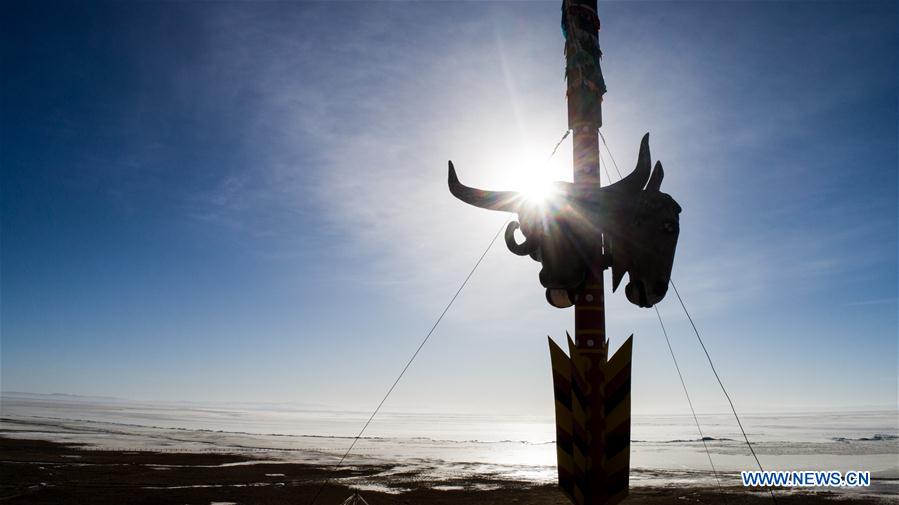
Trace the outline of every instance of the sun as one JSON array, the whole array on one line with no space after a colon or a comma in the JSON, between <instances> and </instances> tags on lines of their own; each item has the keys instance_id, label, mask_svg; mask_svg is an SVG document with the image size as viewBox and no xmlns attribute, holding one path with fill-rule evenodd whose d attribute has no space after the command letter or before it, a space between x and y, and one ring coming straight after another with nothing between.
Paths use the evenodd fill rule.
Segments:
<instances>
[{"instance_id":1,"label":"sun","mask_svg":"<svg viewBox=\"0 0 899 505\"><path fill-rule=\"evenodd\" d=\"M562 162L548 160L545 153L538 151L527 144L520 144L516 149L493 151L489 153L484 153L483 157L488 160L487 164L498 166L497 174L497 186L503 186L507 189L518 192L528 203L539 204L548 203L559 191L557 184L562 166ZM506 180L506 184L501 183Z\"/></svg>"},{"instance_id":2,"label":"sun","mask_svg":"<svg viewBox=\"0 0 899 505\"><path fill-rule=\"evenodd\" d=\"M538 203L543 203L550 199L556 192L554 181L548 177L545 173L542 174L534 171L522 181L521 188L521 192L529 202Z\"/></svg>"},{"instance_id":3,"label":"sun","mask_svg":"<svg viewBox=\"0 0 899 505\"><path fill-rule=\"evenodd\" d=\"M552 186L550 181L535 180L533 181L528 181L528 183L524 185L522 192L527 200L533 202L538 203L546 201L552 194Z\"/></svg>"}]
</instances>

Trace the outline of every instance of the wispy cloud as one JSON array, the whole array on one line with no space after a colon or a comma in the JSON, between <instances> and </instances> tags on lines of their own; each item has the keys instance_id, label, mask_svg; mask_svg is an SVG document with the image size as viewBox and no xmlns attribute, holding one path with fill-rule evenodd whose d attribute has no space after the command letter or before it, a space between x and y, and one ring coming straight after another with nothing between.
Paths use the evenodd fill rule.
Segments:
<instances>
[{"instance_id":1,"label":"wispy cloud","mask_svg":"<svg viewBox=\"0 0 899 505\"><path fill-rule=\"evenodd\" d=\"M446 160L453 159L464 182L483 188L512 189L528 170L545 169L558 179L570 179L571 147L567 142L546 168L542 164L567 126L557 4L398 3L189 4L190 57L156 58L136 69L141 85L134 109L113 125L131 133L121 152L97 149L95 175L123 203L139 209L142 192L153 194L148 213L173 206L194 230L267 261L250 265L245 279L286 277L301 288L240 314L255 323L248 312L278 314L250 333L294 350L304 364L279 363L307 383L324 365L343 366L366 360L367 385L355 378L332 386L355 399L365 397L406 347L443 307L507 216L469 207L453 199L446 188ZM895 272L896 233L895 138L887 130L827 123L833 117L880 118L877 105L864 102L886 88L876 69L853 56L852 47L868 47L872 39L856 21L848 22L849 40L832 41L833 31L770 25L770 10L792 11L803 6L757 4L689 6L622 2L607 5L614 22L602 32L608 81L604 132L622 172L634 166L640 135L650 130L653 153L667 167L664 188L685 207L674 277L697 317L728 320L717 344L730 350L742 336L739 329L753 322L739 312L833 292L852 283L869 285L839 299L847 305L896 303L882 272ZM543 300L536 262L508 254L500 240L441 327L447 336L421 374L421 387L456 400L547 405L548 383L531 370L546 366L544 333L560 337L572 326L570 312L551 309ZM658 332L651 312L632 307L619 292L607 300L615 340L635 329L653 337ZM440 383L438 372L470 360L475 364L454 384ZM648 384L663 374L649 369L639 380L647 399L665 400ZM499 375L508 381L503 391L484 392L480 384ZM864 67L862 82L854 72L833 72L834 60ZM342 301L358 293L358 315L342 317ZM660 349L650 345L637 348L638 358L652 364ZM354 345L309 336L326 328ZM253 350L266 371L280 357ZM758 357L782 335L759 337ZM879 319L876 336L891 322ZM272 288L261 280L256 292Z\"/></svg>"}]
</instances>

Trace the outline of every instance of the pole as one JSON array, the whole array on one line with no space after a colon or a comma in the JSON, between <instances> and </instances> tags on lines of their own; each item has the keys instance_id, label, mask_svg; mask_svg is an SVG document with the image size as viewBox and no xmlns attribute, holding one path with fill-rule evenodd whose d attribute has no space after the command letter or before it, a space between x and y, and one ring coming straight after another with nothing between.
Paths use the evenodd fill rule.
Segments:
<instances>
[{"instance_id":1,"label":"pole","mask_svg":"<svg viewBox=\"0 0 899 505\"><path fill-rule=\"evenodd\" d=\"M588 407L586 432L590 434L588 458L588 471L586 477L590 484L587 503L593 505L605 504L606 475L603 466L605 451L604 385L606 381L603 370L608 358L608 349L605 328L604 283L602 267L591 270L584 287L575 294L575 343L580 355L587 359L585 379L589 386L587 402ZM592 164L599 158L596 130L584 128L575 132L574 143L575 155L575 184L583 183L585 179L595 179L595 184L599 182L598 166L594 168Z\"/></svg>"},{"instance_id":2,"label":"pole","mask_svg":"<svg viewBox=\"0 0 899 505\"><path fill-rule=\"evenodd\" d=\"M602 97L605 87L599 62L600 54L598 35L600 25L597 10L597 0L564 0L562 24L566 40L565 49L569 126L573 131L573 179L576 186L600 187L599 146L597 131L602 124ZM606 473L604 469L605 447L604 385L606 381L603 372L608 359L605 322L603 264L601 266L602 250L582 252L593 261L584 287L575 293L575 345L584 360L587 412L585 426L588 438L585 502L590 505L599 505L607 503Z\"/></svg>"},{"instance_id":3,"label":"pole","mask_svg":"<svg viewBox=\"0 0 899 505\"><path fill-rule=\"evenodd\" d=\"M586 352L602 354L603 360L607 357L605 322L604 293L604 282L602 265L592 265L585 287L575 294L575 341L577 348ZM573 147L574 151L574 181L575 185L586 184L599 184L600 180L598 163L599 151L596 129L592 127L584 127L574 131ZM589 257L601 257L601 251L589 251Z\"/></svg>"},{"instance_id":4,"label":"pole","mask_svg":"<svg viewBox=\"0 0 899 505\"><path fill-rule=\"evenodd\" d=\"M566 40L565 49L569 128L573 130L573 177L575 185L600 187L598 128L602 125L602 96L606 90L599 62L601 54L598 39L600 25L597 10L597 0L563 0L562 25ZM575 294L575 341L577 348L586 351L598 351L604 359L608 356L605 347L605 329L603 265L593 264L585 287ZM587 257L599 260L603 255L601 251L583 251Z\"/></svg>"}]
</instances>

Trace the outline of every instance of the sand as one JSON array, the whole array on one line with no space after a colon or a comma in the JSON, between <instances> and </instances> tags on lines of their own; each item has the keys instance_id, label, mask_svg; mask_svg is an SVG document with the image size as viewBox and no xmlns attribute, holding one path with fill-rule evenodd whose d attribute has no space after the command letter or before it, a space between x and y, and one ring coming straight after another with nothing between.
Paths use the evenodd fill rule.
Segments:
<instances>
[{"instance_id":1,"label":"sand","mask_svg":"<svg viewBox=\"0 0 899 505\"><path fill-rule=\"evenodd\" d=\"M316 502L323 505L339 504L352 493L351 484L361 487L360 493L370 505L445 504L476 504L561 505L570 503L555 486L487 478L442 482L435 488L425 479L388 466L369 466L332 470L316 466L217 453L108 451L35 440L0 438L0 502L12 504L191 504L214 505L237 504L308 504L330 474L341 482L326 484ZM740 488L715 489L690 487L633 488L626 504L752 504L773 503L769 495ZM882 498L808 491L778 493L777 502L782 505L830 502L848 505L897 502Z\"/></svg>"}]
</instances>

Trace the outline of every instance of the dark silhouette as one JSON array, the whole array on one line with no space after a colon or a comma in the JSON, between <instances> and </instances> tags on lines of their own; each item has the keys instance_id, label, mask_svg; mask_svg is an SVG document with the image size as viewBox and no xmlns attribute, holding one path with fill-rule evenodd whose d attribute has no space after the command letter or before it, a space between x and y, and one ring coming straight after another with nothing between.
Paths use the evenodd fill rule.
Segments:
<instances>
[{"instance_id":1,"label":"dark silhouette","mask_svg":"<svg viewBox=\"0 0 899 505\"><path fill-rule=\"evenodd\" d=\"M631 174L614 184L604 187L594 184L554 182L552 194L544 200L531 200L521 193L508 191L487 191L465 186L458 179L453 164L449 162L449 187L452 194L464 202L481 208L518 213L518 221L509 223L505 235L507 246L516 255L528 255L543 265L538 278L547 291L547 299L554 306L564 308L574 304L574 292L583 287L592 268L598 272L611 266L614 292L626 272L630 276L625 290L627 298L640 307L651 307L666 295L679 231L680 207L671 196L659 191L664 174L660 161L652 166L647 132L641 143L637 166ZM514 232L519 229L526 239L520 243L515 240Z\"/></svg>"}]
</instances>

